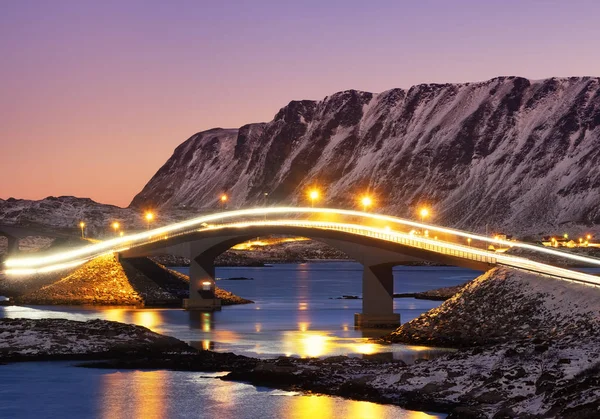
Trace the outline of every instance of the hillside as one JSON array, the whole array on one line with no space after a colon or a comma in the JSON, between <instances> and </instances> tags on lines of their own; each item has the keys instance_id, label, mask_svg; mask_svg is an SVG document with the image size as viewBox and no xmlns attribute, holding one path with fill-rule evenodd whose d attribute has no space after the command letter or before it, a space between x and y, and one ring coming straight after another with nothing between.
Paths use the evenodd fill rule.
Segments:
<instances>
[{"instance_id":1,"label":"hillside","mask_svg":"<svg viewBox=\"0 0 600 419\"><path fill-rule=\"evenodd\" d=\"M225 191L230 195L229 207L282 203L293 204L306 203L305 190L317 184L324 192L326 206L356 207L357 196L367 190L374 195L378 211L413 217L419 205L432 205L436 223L483 231L486 226L511 232L543 232L560 227L578 225L581 230L600 221L600 79L588 77L557 78L535 81L517 77L500 77L485 82L458 84L424 84L405 89L394 89L376 94L351 90L337 93L319 101L293 101L279 111L271 122L243 126L238 129L213 129L196 134L179 146L132 202L132 207L189 208L218 208L218 195Z\"/></svg>"}]
</instances>

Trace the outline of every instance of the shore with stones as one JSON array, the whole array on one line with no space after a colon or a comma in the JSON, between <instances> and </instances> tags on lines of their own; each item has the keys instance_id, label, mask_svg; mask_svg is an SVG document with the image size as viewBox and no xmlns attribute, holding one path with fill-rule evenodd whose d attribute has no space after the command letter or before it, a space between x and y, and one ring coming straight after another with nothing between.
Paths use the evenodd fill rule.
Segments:
<instances>
[{"instance_id":1,"label":"shore with stones","mask_svg":"<svg viewBox=\"0 0 600 419\"><path fill-rule=\"evenodd\" d=\"M251 384L334 395L397 405L411 409L445 412L452 418L496 418L519 417L537 418L548 417L575 418L597 417L600 412L600 360L597 349L600 345L599 320L600 290L548 277L505 268L496 268L473 281L439 307L402 326L384 338L385 342L459 348L429 360L422 359L410 365L377 355L360 358L335 357L319 359L282 358L245 363L222 379L247 381ZM179 361L173 357L156 361L141 359L95 364L100 367L143 368L180 368Z\"/></svg>"},{"instance_id":2,"label":"shore with stones","mask_svg":"<svg viewBox=\"0 0 600 419\"><path fill-rule=\"evenodd\" d=\"M31 276L25 281L19 277L5 277L0 280L0 295L10 297L12 303L22 305L107 305L161 307L182 307L182 300L189 296L189 277L169 269L146 258L117 261L113 255L105 255L96 258L79 267L59 272ZM218 287L215 295L222 300L222 305L246 304L253 303Z\"/></svg>"},{"instance_id":3,"label":"shore with stones","mask_svg":"<svg viewBox=\"0 0 600 419\"><path fill-rule=\"evenodd\" d=\"M84 364L89 367L132 369L142 368L199 371L232 371L222 379L248 382L257 385L333 395L396 405L411 409L445 412L452 418L495 418L528 417L594 418L600 414L600 326L600 289L508 268L496 268L472 281L440 306L403 325L383 338L382 342L458 348L430 360L420 359L409 365L382 355L374 355L361 358L333 357L322 359L301 359L290 357L262 360L235 355L193 350L182 342L169 340L167 350L155 351L144 344L139 348L128 346L138 340L147 341L145 332L138 330L125 333L113 331L88 334L90 342L105 342L98 346L80 344L89 325L72 333L45 333L41 339L27 334L36 328L29 323L0 330L5 343L2 360L55 359L101 359ZM115 342L116 347L107 347L108 341ZM64 328L64 324L58 323L51 327ZM39 349L49 348L45 356ZM131 338L118 340L114 335Z\"/></svg>"}]
</instances>

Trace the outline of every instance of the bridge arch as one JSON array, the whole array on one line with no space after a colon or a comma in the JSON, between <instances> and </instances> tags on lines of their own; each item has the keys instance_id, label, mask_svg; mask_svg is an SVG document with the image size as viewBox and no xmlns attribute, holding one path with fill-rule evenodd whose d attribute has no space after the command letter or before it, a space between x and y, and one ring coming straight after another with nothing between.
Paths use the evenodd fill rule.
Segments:
<instances>
[{"instance_id":1,"label":"bridge arch","mask_svg":"<svg viewBox=\"0 0 600 419\"><path fill-rule=\"evenodd\" d=\"M428 260L446 264L482 270L486 270L492 267L487 264L452 256L440 254L417 248L372 237L367 237L344 231L289 225L257 225L234 227L209 228L179 236L170 237L130 249L120 253L119 257L124 258L147 256L164 253L190 258L190 298L184 303L187 309L209 310L218 308L221 304L214 296L215 271L214 262L215 258L235 245L259 236L275 235L298 236L305 237L322 242L341 251L363 265L362 285L363 297L362 313L355 314L355 325L361 327L372 327L395 326L400 322L399 314L393 313L393 267L406 262Z\"/></svg>"}]
</instances>

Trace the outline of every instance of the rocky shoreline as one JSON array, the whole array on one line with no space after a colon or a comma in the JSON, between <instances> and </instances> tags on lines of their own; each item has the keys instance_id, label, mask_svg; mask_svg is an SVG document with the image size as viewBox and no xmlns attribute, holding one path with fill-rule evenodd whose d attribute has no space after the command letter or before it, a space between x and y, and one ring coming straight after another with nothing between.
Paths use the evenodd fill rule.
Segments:
<instances>
[{"instance_id":1,"label":"rocky shoreline","mask_svg":"<svg viewBox=\"0 0 600 419\"><path fill-rule=\"evenodd\" d=\"M599 318L600 292L594 288L515 270L497 268L479 277L439 307L402 326L387 337L384 341L422 345L454 347L459 349L430 360L419 360L412 365L375 356L364 359L337 357L322 359L279 358L274 360L264 360L234 370L223 379L246 381L253 384L334 395L397 405L411 409L445 412L452 418L560 417L565 418L591 418L600 415L600 359L597 349L600 345ZM119 366L132 368L152 367L152 362L133 360ZM153 366L161 368L167 361L161 360ZM171 365L178 365L177 360L170 360ZM104 363L104 367L116 364Z\"/></svg>"},{"instance_id":2,"label":"rocky shoreline","mask_svg":"<svg viewBox=\"0 0 600 419\"><path fill-rule=\"evenodd\" d=\"M15 319L5 318L0 320L0 362L35 361L83 359L112 359L122 357L160 357L166 354L177 354L181 355L192 354L197 351L180 340L155 333L144 327L103 320L75 321L60 319Z\"/></svg>"},{"instance_id":3,"label":"rocky shoreline","mask_svg":"<svg viewBox=\"0 0 600 419\"><path fill-rule=\"evenodd\" d=\"M75 269L61 272L30 277L25 282L19 278L0 278L0 295L5 295L11 298L11 303L25 305L104 305L162 307L182 307L182 300L189 296L189 277L169 269L146 258L140 258L117 261L113 255L105 255L96 258ZM216 287L216 296L222 300L222 305L248 304L253 302Z\"/></svg>"},{"instance_id":4,"label":"rocky shoreline","mask_svg":"<svg viewBox=\"0 0 600 419\"><path fill-rule=\"evenodd\" d=\"M110 326L107 332L82 334L88 327L112 322L84 322L78 332L66 334L59 331L70 322L61 320L54 324L59 333L44 332L44 346L27 334L36 327L29 323L11 325L10 322L46 322L50 321L8 320L6 331L0 321L1 355L10 347L13 354L0 360L26 360L42 356L39 348L50 348L46 358L101 359L81 365L86 367L131 369L145 368L196 371L232 371L222 379L248 382L257 385L333 395L396 405L410 409L446 412L450 418L594 418L600 416L600 314L600 289L506 268L496 268L469 283L458 293L438 307L405 324L383 339L389 343L398 342L421 345L454 347L459 349L429 360L421 359L410 365L379 355L365 356L361 359L339 356L322 359L301 359L290 357L262 360L231 354L198 351L170 337L159 351L147 340L148 329L128 325ZM86 355L78 339L93 341L98 337L103 344ZM142 340L141 348L131 347L126 338L119 343L113 336L133 337L133 343ZM106 348L108 336L115 346ZM13 350L20 343L21 351ZM78 336L75 341L67 336Z\"/></svg>"}]
</instances>

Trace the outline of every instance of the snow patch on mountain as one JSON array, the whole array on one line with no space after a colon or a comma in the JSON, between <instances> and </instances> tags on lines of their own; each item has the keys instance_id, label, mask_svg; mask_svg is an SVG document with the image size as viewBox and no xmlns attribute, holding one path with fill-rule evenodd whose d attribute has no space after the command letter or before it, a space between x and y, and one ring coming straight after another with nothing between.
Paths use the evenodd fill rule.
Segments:
<instances>
[{"instance_id":1,"label":"snow patch on mountain","mask_svg":"<svg viewBox=\"0 0 600 419\"><path fill-rule=\"evenodd\" d=\"M431 205L437 223L478 231L489 228L521 233L539 233L569 226L583 231L600 222L600 79L591 77L554 78L536 81L515 77L499 77L484 82L457 84L423 84L407 89L394 89L376 94L351 90L337 93L319 101L292 101L268 123L250 124L238 129L214 129L196 134L181 145L132 202L132 207L155 206L162 208L216 208L220 193L228 193L230 208L267 204L306 204L306 188L316 185L323 189L325 206L355 207L357 195L368 191L376 197L378 211L412 218L418 205Z\"/></svg>"}]
</instances>

